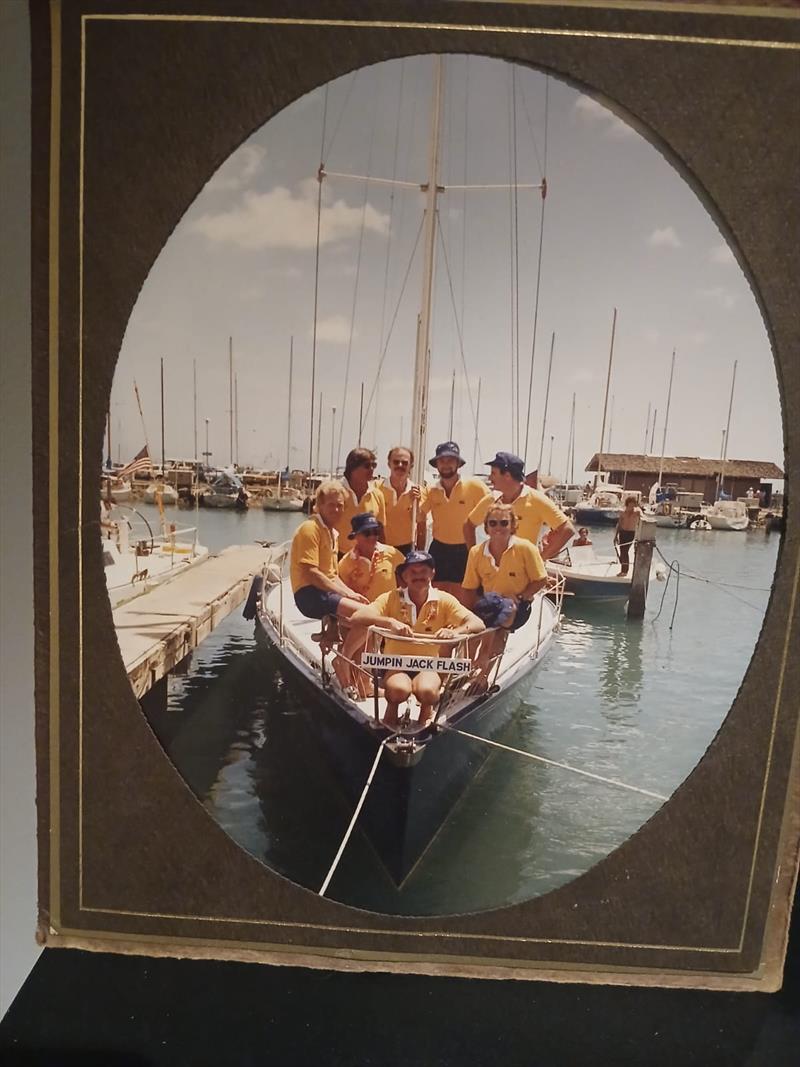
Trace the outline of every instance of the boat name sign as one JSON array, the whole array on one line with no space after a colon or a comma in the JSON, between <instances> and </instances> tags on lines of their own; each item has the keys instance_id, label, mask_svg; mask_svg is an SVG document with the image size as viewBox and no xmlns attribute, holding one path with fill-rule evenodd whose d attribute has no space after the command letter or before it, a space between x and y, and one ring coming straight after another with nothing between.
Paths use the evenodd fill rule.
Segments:
<instances>
[{"instance_id":1,"label":"boat name sign","mask_svg":"<svg viewBox=\"0 0 800 1067\"><path fill-rule=\"evenodd\" d=\"M366 668L384 670L409 670L420 671L427 670L451 674L464 675L469 674L473 667L471 660L431 656L397 655L369 652L364 652L362 656L361 665Z\"/></svg>"}]
</instances>

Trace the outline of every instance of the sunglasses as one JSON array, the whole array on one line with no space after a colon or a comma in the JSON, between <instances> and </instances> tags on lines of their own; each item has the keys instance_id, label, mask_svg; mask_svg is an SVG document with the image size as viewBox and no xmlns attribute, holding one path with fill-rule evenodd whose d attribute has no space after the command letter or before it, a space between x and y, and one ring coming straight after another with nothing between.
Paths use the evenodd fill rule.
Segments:
<instances>
[{"instance_id":1,"label":"sunglasses","mask_svg":"<svg viewBox=\"0 0 800 1067\"><path fill-rule=\"evenodd\" d=\"M368 538L378 538L378 531L361 531L359 535Z\"/></svg>"},{"instance_id":2,"label":"sunglasses","mask_svg":"<svg viewBox=\"0 0 800 1067\"><path fill-rule=\"evenodd\" d=\"M409 465L409 461L402 461L394 460L391 465L395 467L407 468Z\"/></svg>"},{"instance_id":3,"label":"sunglasses","mask_svg":"<svg viewBox=\"0 0 800 1067\"><path fill-rule=\"evenodd\" d=\"M363 468L371 470L377 468L377 462L366 462L361 464Z\"/></svg>"},{"instance_id":4,"label":"sunglasses","mask_svg":"<svg viewBox=\"0 0 800 1067\"><path fill-rule=\"evenodd\" d=\"M501 520L488 520L487 525L489 527L508 527L510 524L510 520L506 519Z\"/></svg>"}]
</instances>

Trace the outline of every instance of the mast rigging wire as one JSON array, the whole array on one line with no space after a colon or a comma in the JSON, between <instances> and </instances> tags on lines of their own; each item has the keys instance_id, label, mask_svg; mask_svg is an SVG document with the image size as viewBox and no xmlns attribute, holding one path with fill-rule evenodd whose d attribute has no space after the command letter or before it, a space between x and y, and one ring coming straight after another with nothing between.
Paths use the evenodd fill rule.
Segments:
<instances>
[{"instance_id":1,"label":"mast rigging wire","mask_svg":"<svg viewBox=\"0 0 800 1067\"><path fill-rule=\"evenodd\" d=\"M324 143L324 131L323 134L323 141L322 158L326 159L329 158L344 115L348 105L349 99L360 71L360 67L352 73L345 95L330 142L325 148ZM326 104L327 98L328 85L326 85Z\"/></svg>"},{"instance_id":2,"label":"mast rigging wire","mask_svg":"<svg viewBox=\"0 0 800 1067\"><path fill-rule=\"evenodd\" d=\"M324 96L319 170L317 175L318 185L317 215L315 255L314 290L312 335L311 401L310 420L309 455L309 472L314 471L314 417L316 365L316 353L318 314L320 247L320 233L324 160L324 148L326 131L329 89L326 83Z\"/></svg>"}]
</instances>

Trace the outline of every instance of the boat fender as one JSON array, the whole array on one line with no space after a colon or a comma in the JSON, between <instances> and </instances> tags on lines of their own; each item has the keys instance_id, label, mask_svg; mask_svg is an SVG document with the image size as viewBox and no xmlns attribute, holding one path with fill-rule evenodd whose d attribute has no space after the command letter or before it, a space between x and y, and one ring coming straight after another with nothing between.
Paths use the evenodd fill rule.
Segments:
<instances>
[{"instance_id":1,"label":"boat fender","mask_svg":"<svg viewBox=\"0 0 800 1067\"><path fill-rule=\"evenodd\" d=\"M254 619L256 615L258 602L261 594L262 586L262 575L256 575L253 579L250 589L243 611L243 617L249 621Z\"/></svg>"}]
</instances>

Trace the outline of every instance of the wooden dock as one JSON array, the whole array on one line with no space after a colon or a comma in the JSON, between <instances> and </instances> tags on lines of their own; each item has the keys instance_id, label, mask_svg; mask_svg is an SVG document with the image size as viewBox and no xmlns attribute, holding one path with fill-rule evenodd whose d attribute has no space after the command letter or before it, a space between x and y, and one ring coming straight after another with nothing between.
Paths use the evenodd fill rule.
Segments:
<instances>
[{"instance_id":1,"label":"wooden dock","mask_svg":"<svg viewBox=\"0 0 800 1067\"><path fill-rule=\"evenodd\" d=\"M169 582L118 607L113 612L114 624L126 671L136 697L141 698L183 660L233 611L246 600L254 574L260 573L270 554L269 549L255 545L230 547L191 568Z\"/></svg>"}]
</instances>

